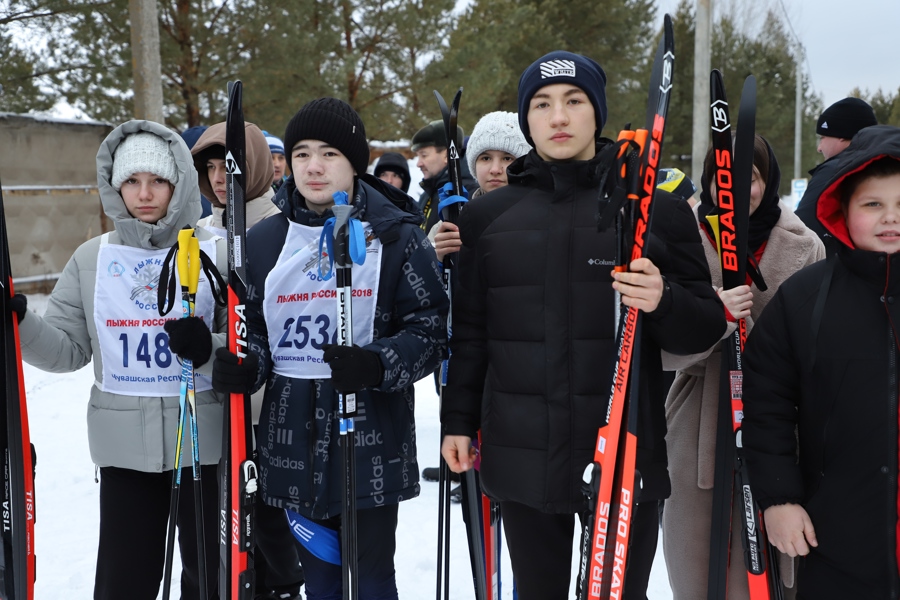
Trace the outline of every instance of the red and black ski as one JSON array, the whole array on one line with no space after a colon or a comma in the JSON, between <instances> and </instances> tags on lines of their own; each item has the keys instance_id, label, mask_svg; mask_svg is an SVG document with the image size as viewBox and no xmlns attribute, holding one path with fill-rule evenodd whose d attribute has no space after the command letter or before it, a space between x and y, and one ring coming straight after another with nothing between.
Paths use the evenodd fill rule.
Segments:
<instances>
[{"instance_id":1,"label":"red and black ski","mask_svg":"<svg viewBox=\"0 0 900 600\"><path fill-rule=\"evenodd\" d=\"M223 448L220 467L219 539L220 557L219 592L221 600L252 600L255 580L251 552L253 545L253 521L258 469L252 459L252 445L250 399L248 394L231 394L225 407L223 431ZM245 249L246 245L245 178L245 127L242 109L242 83L238 81L229 84L229 101L226 122L226 223L228 247L228 349L242 359L249 352L246 313L246 296L247 286Z\"/></svg>"},{"instance_id":2,"label":"red and black ski","mask_svg":"<svg viewBox=\"0 0 900 600\"><path fill-rule=\"evenodd\" d=\"M619 349L605 426L600 426L593 461L585 472L589 507L584 529L577 597L583 600L615 599L622 597L635 499L637 436L641 326L640 310L628 307L619 317L617 340ZM674 57L674 40L671 18L665 15L663 33L658 46L651 75L646 129L621 131L619 139L629 141L625 151L634 154L625 157L628 200L617 225L617 232L628 241L618 244L623 251L616 268L620 270L645 254L645 243L650 227L657 176L671 91Z\"/></svg>"},{"instance_id":3,"label":"red and black ski","mask_svg":"<svg viewBox=\"0 0 900 600\"><path fill-rule=\"evenodd\" d=\"M742 541L751 600L773 600L782 598L782 590L776 562L770 559L772 552L767 546L761 514L753 498L741 444L742 398L742 355L747 334L745 319L739 319L734 333L722 342L722 356L720 380L720 400L717 421L716 455L710 545L708 600L725 600L727 596L734 498L739 501ZM711 72L711 124L715 168L710 182L715 184L717 211L717 237L724 290L746 284L747 272L749 220L755 129L756 82L752 74L744 81L734 142L722 74L717 69Z\"/></svg>"},{"instance_id":4,"label":"red and black ski","mask_svg":"<svg viewBox=\"0 0 900 600\"><path fill-rule=\"evenodd\" d=\"M0 286L4 289L0 295L3 342L2 346L5 383L1 413L5 421L0 430L0 449L3 453L2 551L0 551L0 599L5 600L32 600L34 596L35 569L34 536L35 512L35 496L34 481L35 456L30 437L19 336L18 321L9 304L14 295L2 190L0 188Z\"/></svg>"}]
</instances>

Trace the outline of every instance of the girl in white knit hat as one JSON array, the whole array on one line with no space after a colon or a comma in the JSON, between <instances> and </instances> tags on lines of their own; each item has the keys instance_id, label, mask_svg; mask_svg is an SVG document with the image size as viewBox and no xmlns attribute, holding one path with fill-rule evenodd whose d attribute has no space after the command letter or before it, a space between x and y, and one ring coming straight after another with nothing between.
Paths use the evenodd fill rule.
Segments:
<instances>
[{"instance_id":1,"label":"girl in white knit hat","mask_svg":"<svg viewBox=\"0 0 900 600\"><path fill-rule=\"evenodd\" d=\"M477 123L469 139L465 154L469 169L478 182L479 188L472 194L472 198L478 197L508 184L506 169L513 161L529 152L531 148L521 131L516 113L497 111L484 115ZM458 227L454 224L440 221L432 228L429 235L440 261L447 254L458 251L461 245Z\"/></svg>"}]
</instances>

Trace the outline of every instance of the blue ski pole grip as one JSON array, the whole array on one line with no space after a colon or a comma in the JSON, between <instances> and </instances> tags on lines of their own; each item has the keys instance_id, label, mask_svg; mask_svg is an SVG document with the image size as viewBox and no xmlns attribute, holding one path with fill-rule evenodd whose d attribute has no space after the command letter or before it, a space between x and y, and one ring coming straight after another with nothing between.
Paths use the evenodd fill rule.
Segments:
<instances>
[{"instance_id":1,"label":"blue ski pole grip","mask_svg":"<svg viewBox=\"0 0 900 600\"><path fill-rule=\"evenodd\" d=\"M334 233L346 226L349 240L349 257L352 262L360 265L364 263L366 255L365 236L361 222L357 219L349 217L353 207L349 204L347 192L340 191L333 194L335 203L331 210L335 216L328 219L324 225L319 241L318 266L319 277L326 281L330 279L333 274L334 254ZM322 252L325 245L326 253ZM323 261L326 266L323 270Z\"/></svg>"},{"instance_id":2,"label":"blue ski pole grip","mask_svg":"<svg viewBox=\"0 0 900 600\"><path fill-rule=\"evenodd\" d=\"M466 189L462 187L461 194L463 195L457 195L453 194L453 188L452 183L448 182L438 191L439 199L438 210L442 220L446 220L446 216L444 210L448 207L457 204L462 205L468 201L468 193Z\"/></svg>"}]
</instances>

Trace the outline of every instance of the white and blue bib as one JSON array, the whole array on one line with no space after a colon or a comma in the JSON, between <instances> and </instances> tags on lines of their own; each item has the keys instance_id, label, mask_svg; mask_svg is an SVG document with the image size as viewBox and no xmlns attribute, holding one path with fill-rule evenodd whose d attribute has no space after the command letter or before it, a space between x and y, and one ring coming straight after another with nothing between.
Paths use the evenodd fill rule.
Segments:
<instances>
[{"instance_id":1,"label":"white and blue bib","mask_svg":"<svg viewBox=\"0 0 900 600\"><path fill-rule=\"evenodd\" d=\"M263 306L274 372L283 376L302 379L325 379L331 377L331 369L322 359L324 344L336 344L337 324L337 299L334 279L325 282L318 274L319 241L323 228L290 223L283 248L276 263L265 280L265 298ZM366 242L366 259L362 265L352 264L352 309L353 343L361 347L372 342L381 264L382 244L374 234L370 225L363 222Z\"/></svg>"},{"instance_id":2,"label":"white and blue bib","mask_svg":"<svg viewBox=\"0 0 900 600\"><path fill-rule=\"evenodd\" d=\"M179 396L181 368L178 358L170 351L168 335L163 328L165 321L182 317L181 302L176 301L171 313L163 317L159 316L157 298L160 275L167 250L150 250L108 243L108 233L102 239L98 256L94 298L94 317L103 364L102 381L95 384L105 392L134 396ZM212 289L205 273L201 272L195 307L195 316L202 318L208 327L212 329L215 305ZM211 389L211 378L195 374L195 390L199 392ZM216 256L214 239L200 242L201 251L210 256Z\"/></svg>"}]
</instances>

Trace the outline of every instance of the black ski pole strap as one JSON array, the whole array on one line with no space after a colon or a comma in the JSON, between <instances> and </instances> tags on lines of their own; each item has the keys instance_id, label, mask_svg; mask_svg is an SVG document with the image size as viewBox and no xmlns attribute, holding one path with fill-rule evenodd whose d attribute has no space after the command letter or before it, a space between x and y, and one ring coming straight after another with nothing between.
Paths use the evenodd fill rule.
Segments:
<instances>
[{"instance_id":1,"label":"black ski pole strap","mask_svg":"<svg viewBox=\"0 0 900 600\"><path fill-rule=\"evenodd\" d=\"M826 259L826 268L811 316L811 338L809 346L809 352L807 356L806 372L812 374L816 359L816 348L819 329L824 312L824 308L830 288L835 267L836 254L833 254Z\"/></svg>"},{"instance_id":2,"label":"black ski pole strap","mask_svg":"<svg viewBox=\"0 0 900 600\"><path fill-rule=\"evenodd\" d=\"M608 229L613 223L616 215L625 204L627 197L626 184L626 172L630 167L628 157L640 150L633 140L618 140L602 150L596 172L599 177L599 191L598 212L596 216L598 233Z\"/></svg>"},{"instance_id":3,"label":"black ski pole strap","mask_svg":"<svg viewBox=\"0 0 900 600\"><path fill-rule=\"evenodd\" d=\"M205 272L212 291L215 303L220 306L227 306L227 286L223 278L219 272L213 260L202 250L200 252L200 258L203 271Z\"/></svg>"},{"instance_id":4,"label":"black ski pole strap","mask_svg":"<svg viewBox=\"0 0 900 600\"><path fill-rule=\"evenodd\" d=\"M751 280L757 287L761 291L767 291L768 288L755 257L752 253L748 252L747 255L747 272Z\"/></svg>"},{"instance_id":5,"label":"black ski pole strap","mask_svg":"<svg viewBox=\"0 0 900 600\"><path fill-rule=\"evenodd\" d=\"M174 308L176 292L176 274L174 268L170 268L170 264L174 262L178 247L177 242L169 251L164 259L157 288L157 297L158 311L160 316L165 316Z\"/></svg>"}]
</instances>

